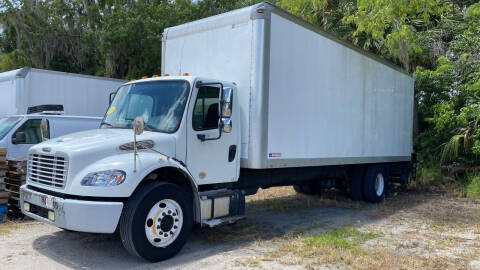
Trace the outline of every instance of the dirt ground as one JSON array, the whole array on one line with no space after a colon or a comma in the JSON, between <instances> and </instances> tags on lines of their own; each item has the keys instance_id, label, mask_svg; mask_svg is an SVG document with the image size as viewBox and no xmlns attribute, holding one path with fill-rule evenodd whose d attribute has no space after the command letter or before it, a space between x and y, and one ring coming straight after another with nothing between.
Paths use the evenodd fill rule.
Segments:
<instances>
[{"instance_id":1,"label":"dirt ground","mask_svg":"<svg viewBox=\"0 0 480 270\"><path fill-rule=\"evenodd\" d=\"M247 218L233 225L209 229L196 229L184 249L174 258L164 262L153 264L135 258L128 255L115 235L108 235L68 232L34 221L11 221L0 225L0 269L196 269L392 269L465 269L480 270L480 203L451 197L447 195L421 194L401 192L379 205L354 202L338 192L327 192L317 197L298 195L290 187L267 189L247 198Z\"/></svg>"}]
</instances>

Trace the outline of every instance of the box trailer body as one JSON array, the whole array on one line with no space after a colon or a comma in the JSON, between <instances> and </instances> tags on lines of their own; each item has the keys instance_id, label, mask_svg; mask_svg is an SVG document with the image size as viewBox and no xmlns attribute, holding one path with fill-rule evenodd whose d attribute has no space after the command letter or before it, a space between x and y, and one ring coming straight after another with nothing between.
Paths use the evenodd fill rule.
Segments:
<instances>
[{"instance_id":1,"label":"box trailer body","mask_svg":"<svg viewBox=\"0 0 480 270\"><path fill-rule=\"evenodd\" d=\"M119 229L124 247L132 254L151 261L165 260L175 255L186 242L194 222L211 227L235 221L245 216L245 196L253 194L260 188L293 185L297 192L313 195L326 188L338 188L349 192L353 199L376 203L385 199L390 182L406 183L412 167L413 78L394 65L323 32L267 2L250 7L166 29L163 38L162 75L129 82L120 86L102 122L100 129L71 134L33 146L29 151L28 169L35 174L45 173L43 167L35 166L39 162L55 165L62 173L51 178L48 174L40 184L34 176L27 175L27 184L21 187L20 197L23 214L69 230L102 233L112 233Z\"/></svg>"},{"instance_id":2,"label":"box trailer body","mask_svg":"<svg viewBox=\"0 0 480 270\"><path fill-rule=\"evenodd\" d=\"M164 51L163 62L164 72L173 75L187 73L235 82L238 86L241 111L242 131L242 167L251 169L405 161L409 161L412 153L413 95L413 78L394 65L348 44L298 19L294 16L270 5L263 4L264 13L257 13L258 7L251 7L166 29L164 36ZM263 21L257 17L269 17Z\"/></svg>"},{"instance_id":3,"label":"box trailer body","mask_svg":"<svg viewBox=\"0 0 480 270\"><path fill-rule=\"evenodd\" d=\"M0 116L26 114L29 107L47 104L59 104L64 106L65 114L69 115L103 117L109 104L109 94L117 90L118 87L126 81L121 80L85 75L30 68L24 68L0 73L0 94L2 98L0 100Z\"/></svg>"}]
</instances>

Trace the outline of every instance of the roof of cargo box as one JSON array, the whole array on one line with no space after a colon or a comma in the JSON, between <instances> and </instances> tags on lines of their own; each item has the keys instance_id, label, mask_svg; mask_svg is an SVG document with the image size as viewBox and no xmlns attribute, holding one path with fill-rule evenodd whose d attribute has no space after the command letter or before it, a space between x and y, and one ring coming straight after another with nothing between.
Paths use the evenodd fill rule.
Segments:
<instances>
[{"instance_id":1,"label":"roof of cargo box","mask_svg":"<svg viewBox=\"0 0 480 270\"><path fill-rule=\"evenodd\" d=\"M105 80L122 82L126 82L125 80L115 79L113 78L101 77L89 75L80 74L64 72L54 71L50 70L38 69L27 67L0 73L0 82L12 80L16 78L25 78L29 72L34 72L54 74L68 76L88 78L100 80Z\"/></svg>"},{"instance_id":2,"label":"roof of cargo box","mask_svg":"<svg viewBox=\"0 0 480 270\"><path fill-rule=\"evenodd\" d=\"M179 37L191 34L210 30L233 24L238 24L253 19L269 18L272 12L304 27L314 32L364 55L374 60L384 64L394 69L407 75L412 76L404 68L371 52L366 51L350 42L344 40L328 32L323 30L299 17L290 13L285 10L274 5L268 2L263 2L251 6L239 9L187 23L165 29L163 35L163 40L173 39ZM260 9L264 10L261 14L256 11Z\"/></svg>"}]
</instances>

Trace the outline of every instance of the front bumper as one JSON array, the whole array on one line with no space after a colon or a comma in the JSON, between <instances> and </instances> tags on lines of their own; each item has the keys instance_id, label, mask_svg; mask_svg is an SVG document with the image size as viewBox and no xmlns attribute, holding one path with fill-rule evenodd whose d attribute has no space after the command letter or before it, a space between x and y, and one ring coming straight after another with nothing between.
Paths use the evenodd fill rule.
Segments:
<instances>
[{"instance_id":1,"label":"front bumper","mask_svg":"<svg viewBox=\"0 0 480 270\"><path fill-rule=\"evenodd\" d=\"M123 209L123 202L92 201L72 199L66 199L42 193L28 188L26 184L20 187L20 204L22 212L27 216L53 225L62 228L74 231L97 233L112 233L115 231ZM24 209L26 205L27 202L27 211Z\"/></svg>"}]
</instances>

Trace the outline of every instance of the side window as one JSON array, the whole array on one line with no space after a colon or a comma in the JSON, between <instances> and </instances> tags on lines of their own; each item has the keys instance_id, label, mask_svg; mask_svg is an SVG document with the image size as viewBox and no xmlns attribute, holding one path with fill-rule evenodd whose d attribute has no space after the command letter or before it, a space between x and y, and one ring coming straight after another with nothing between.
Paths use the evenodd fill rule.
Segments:
<instances>
[{"instance_id":1,"label":"side window","mask_svg":"<svg viewBox=\"0 0 480 270\"><path fill-rule=\"evenodd\" d=\"M219 116L219 105L220 89L217 87L205 86L200 88L199 88L195 105L193 113L193 129L197 131L203 130L216 129L218 128Z\"/></svg>"},{"instance_id":2,"label":"side window","mask_svg":"<svg viewBox=\"0 0 480 270\"><path fill-rule=\"evenodd\" d=\"M18 132L22 132L26 135L25 136L26 139L24 144L37 144L41 142L42 142L41 130L40 129L41 119L30 119L25 122L15 133L13 136L14 138ZM50 139L50 127L48 119L47 122L48 126L46 134L43 134L45 139Z\"/></svg>"}]
</instances>

